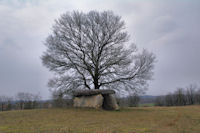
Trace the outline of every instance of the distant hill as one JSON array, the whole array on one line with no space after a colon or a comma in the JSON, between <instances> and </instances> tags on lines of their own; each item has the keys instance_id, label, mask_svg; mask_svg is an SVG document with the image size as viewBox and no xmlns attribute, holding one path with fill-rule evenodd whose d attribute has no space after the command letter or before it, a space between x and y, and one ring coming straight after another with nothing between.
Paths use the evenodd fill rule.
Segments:
<instances>
[{"instance_id":1,"label":"distant hill","mask_svg":"<svg viewBox=\"0 0 200 133\"><path fill-rule=\"evenodd\" d=\"M147 95L142 95L144 96L140 96L140 103L139 101L140 104L149 103L154 103L157 96Z\"/></svg>"}]
</instances>

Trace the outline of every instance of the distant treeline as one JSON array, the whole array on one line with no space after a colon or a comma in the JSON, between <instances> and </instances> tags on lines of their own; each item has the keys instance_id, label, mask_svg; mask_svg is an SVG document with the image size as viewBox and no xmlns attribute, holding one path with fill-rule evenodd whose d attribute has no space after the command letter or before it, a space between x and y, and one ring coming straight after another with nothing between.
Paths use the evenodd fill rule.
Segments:
<instances>
[{"instance_id":1,"label":"distant treeline","mask_svg":"<svg viewBox=\"0 0 200 133\"><path fill-rule=\"evenodd\" d=\"M168 95L162 96L158 96L155 100L155 105L158 106L182 106L189 105L200 104L200 89L197 85L193 84L190 85L184 88L177 88L177 90L175 92L167 94Z\"/></svg>"},{"instance_id":2,"label":"distant treeline","mask_svg":"<svg viewBox=\"0 0 200 133\"><path fill-rule=\"evenodd\" d=\"M197 85L193 84L190 85L184 88L178 88L175 92L167 94L168 95L158 96L148 96L150 95L139 96L139 94L135 93L128 95L130 96L122 97L115 97L117 98L117 102L120 107L136 107L140 105L141 104L149 104L157 106L180 106L189 105L200 104L200 89ZM64 94L59 92L54 92L53 95L53 107L71 107L73 104L73 100L68 98L66 98Z\"/></svg>"},{"instance_id":3,"label":"distant treeline","mask_svg":"<svg viewBox=\"0 0 200 133\"><path fill-rule=\"evenodd\" d=\"M153 104L156 106L180 106L189 105L200 104L200 88L196 85L192 84L184 88L178 88L175 92L167 94L168 95L158 96L140 96L136 93L130 95L126 97L117 97L117 103L118 103L120 107L136 107L140 105L138 104ZM52 99L50 100L41 100L41 96L39 94L35 94L20 92L15 97L15 98L4 96L0 96L0 111L17 110L32 109L51 108L55 108L53 107L59 108L72 107L73 105L73 98L71 97L67 97L62 93L57 92L52 93Z\"/></svg>"},{"instance_id":4,"label":"distant treeline","mask_svg":"<svg viewBox=\"0 0 200 133\"><path fill-rule=\"evenodd\" d=\"M22 92L20 92L14 97L16 98L5 96L0 96L0 111L18 110L31 109L53 108L63 108L72 107L73 105L73 98L71 97L65 97L67 96L62 93L58 92L53 92L52 95L52 99L50 100L41 100L41 96L38 94L34 94ZM138 104L149 103L154 103L155 101L155 96L140 96L136 93L133 93L128 96L124 97L117 97L117 102L120 107L136 107L140 105Z\"/></svg>"},{"instance_id":5,"label":"distant treeline","mask_svg":"<svg viewBox=\"0 0 200 133\"><path fill-rule=\"evenodd\" d=\"M52 101L45 101L41 100L41 96L38 94L34 94L21 92L19 93L14 97L16 98L5 96L0 96L0 111L18 110L31 109L43 108L47 108L52 107Z\"/></svg>"},{"instance_id":6,"label":"distant treeline","mask_svg":"<svg viewBox=\"0 0 200 133\"><path fill-rule=\"evenodd\" d=\"M120 107L135 107L139 106L140 98L141 97L137 94L135 93L133 94L132 94L126 97L117 97L117 102Z\"/></svg>"}]
</instances>

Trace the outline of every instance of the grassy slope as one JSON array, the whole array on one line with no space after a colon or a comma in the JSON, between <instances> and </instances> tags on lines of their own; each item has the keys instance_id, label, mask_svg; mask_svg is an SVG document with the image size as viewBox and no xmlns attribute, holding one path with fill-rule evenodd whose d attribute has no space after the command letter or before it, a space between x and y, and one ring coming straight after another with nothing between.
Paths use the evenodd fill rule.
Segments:
<instances>
[{"instance_id":1,"label":"grassy slope","mask_svg":"<svg viewBox=\"0 0 200 133\"><path fill-rule=\"evenodd\" d=\"M109 111L86 109L52 109L36 110L16 111L0 112L0 133L200 133L200 106L189 106L185 107L142 107L126 109L123 109L119 111Z\"/></svg>"}]
</instances>

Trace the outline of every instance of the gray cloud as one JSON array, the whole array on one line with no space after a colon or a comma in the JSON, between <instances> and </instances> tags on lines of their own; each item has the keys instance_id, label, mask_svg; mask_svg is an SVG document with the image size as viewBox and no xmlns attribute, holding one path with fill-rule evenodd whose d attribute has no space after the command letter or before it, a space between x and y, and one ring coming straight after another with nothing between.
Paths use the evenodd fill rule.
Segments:
<instances>
[{"instance_id":1,"label":"gray cloud","mask_svg":"<svg viewBox=\"0 0 200 133\"><path fill-rule=\"evenodd\" d=\"M200 35L199 30L200 17L199 13L200 7L200 2L196 0L191 1L171 0L163 2L154 0L150 1L140 1L136 0L132 1L128 0L123 1L117 0L106 1L90 0L83 1L47 0L43 1L39 0L33 0L28 2L23 0L11 1L13 0L0 0L0 72L0 94L13 95L20 91L32 92L35 93L40 92L44 98L48 98L50 94L46 85L48 80L52 75L47 69L42 66L40 57L45 49L43 43L45 39L51 32L51 28L55 19L59 18L60 14L69 11L78 10L86 12L92 10L96 10L100 11L107 10L112 10L123 18L127 25L127 29L131 36L131 41L136 43L138 45L139 49L146 48L155 53L158 61L155 68L155 73L154 80L150 82L150 87L146 94L156 95L161 94L165 94L176 89L176 87L183 86L193 82L200 83L200 70L199 72L200 64L199 58L200 56Z\"/></svg>"}]
</instances>

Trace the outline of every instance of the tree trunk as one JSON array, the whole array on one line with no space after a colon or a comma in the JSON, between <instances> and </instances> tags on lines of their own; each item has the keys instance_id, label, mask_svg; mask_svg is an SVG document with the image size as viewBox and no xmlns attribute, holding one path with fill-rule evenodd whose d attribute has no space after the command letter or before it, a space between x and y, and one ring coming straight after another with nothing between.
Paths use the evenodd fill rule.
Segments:
<instances>
[{"instance_id":1,"label":"tree trunk","mask_svg":"<svg viewBox=\"0 0 200 133\"><path fill-rule=\"evenodd\" d=\"M95 89L99 89L100 87L98 82L98 78L96 79L94 79L94 85Z\"/></svg>"},{"instance_id":2,"label":"tree trunk","mask_svg":"<svg viewBox=\"0 0 200 133\"><path fill-rule=\"evenodd\" d=\"M94 85L95 89L99 89L100 87L98 80L98 74L95 74L94 83Z\"/></svg>"},{"instance_id":3,"label":"tree trunk","mask_svg":"<svg viewBox=\"0 0 200 133\"><path fill-rule=\"evenodd\" d=\"M98 62L95 69L94 83L94 85L95 89L99 89L100 88L98 80L99 80L99 73Z\"/></svg>"}]
</instances>

